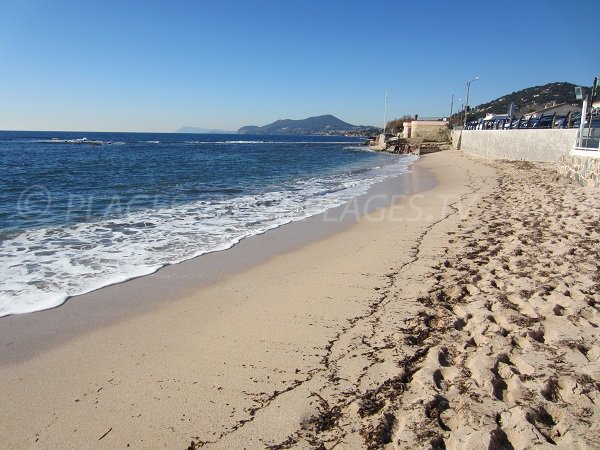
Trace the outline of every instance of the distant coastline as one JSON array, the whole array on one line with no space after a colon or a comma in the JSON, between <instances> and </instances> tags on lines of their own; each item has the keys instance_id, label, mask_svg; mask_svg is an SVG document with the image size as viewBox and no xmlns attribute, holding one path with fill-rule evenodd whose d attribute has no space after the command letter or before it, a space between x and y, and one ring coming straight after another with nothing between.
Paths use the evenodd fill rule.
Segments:
<instances>
[{"instance_id":1,"label":"distant coastline","mask_svg":"<svg viewBox=\"0 0 600 450\"><path fill-rule=\"evenodd\" d=\"M252 125L242 127L236 131L240 134L263 135L317 135L352 136L366 136L379 133L379 129L371 126L355 125L345 122L332 115L328 114L326 115L316 116L298 120L290 119L281 119L264 126L256 126Z\"/></svg>"},{"instance_id":2,"label":"distant coastline","mask_svg":"<svg viewBox=\"0 0 600 450\"><path fill-rule=\"evenodd\" d=\"M228 249L244 238L261 233L290 221L301 220L334 207L354 197L377 181L406 171L407 162L389 155L361 151L361 139L344 137L205 135L130 133L30 132L0 132L0 151L3 155L0 178L7 187L0 190L0 227L2 231L0 316L37 311L62 304L67 298L105 286L154 272L160 267L180 262L205 253ZM50 228L53 241L43 237ZM41 270L26 270L30 263ZM39 246L44 248L43 255L36 251Z\"/></svg>"},{"instance_id":3,"label":"distant coastline","mask_svg":"<svg viewBox=\"0 0 600 450\"><path fill-rule=\"evenodd\" d=\"M237 134L237 131L226 130L218 129L209 129L197 127L185 126L178 129L175 133L201 134Z\"/></svg>"},{"instance_id":4,"label":"distant coastline","mask_svg":"<svg viewBox=\"0 0 600 450\"><path fill-rule=\"evenodd\" d=\"M373 136L380 132L379 128L371 126L359 125L355 125L345 122L338 118L332 115L322 115L301 119L281 119L263 126L248 125L240 128L236 131L232 131L185 126L175 132L180 133L224 134L266 135L319 136Z\"/></svg>"}]
</instances>

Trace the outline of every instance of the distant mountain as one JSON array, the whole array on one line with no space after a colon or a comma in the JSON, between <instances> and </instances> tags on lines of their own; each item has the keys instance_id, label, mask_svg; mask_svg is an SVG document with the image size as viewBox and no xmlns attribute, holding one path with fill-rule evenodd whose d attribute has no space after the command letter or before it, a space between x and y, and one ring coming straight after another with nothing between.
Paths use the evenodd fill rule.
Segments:
<instances>
[{"instance_id":1,"label":"distant mountain","mask_svg":"<svg viewBox=\"0 0 600 450\"><path fill-rule=\"evenodd\" d=\"M235 134L235 131L230 131L218 129L208 129L196 127L191 127L187 126L183 127L176 131L178 133L186 133L209 134Z\"/></svg>"},{"instance_id":2,"label":"distant mountain","mask_svg":"<svg viewBox=\"0 0 600 450\"><path fill-rule=\"evenodd\" d=\"M489 113L498 114L506 114L512 102L515 106L516 116L520 116L533 111L541 109L546 105L555 102L559 104L563 103L574 104L578 103L575 97L575 89L576 85L566 82L555 82L540 86L530 87L519 91L508 94L491 101L472 108L469 113L469 119L480 118ZM458 114L453 115L453 117L457 116Z\"/></svg>"},{"instance_id":3,"label":"distant mountain","mask_svg":"<svg viewBox=\"0 0 600 450\"><path fill-rule=\"evenodd\" d=\"M361 135L378 131L375 127L353 125L343 121L332 115L323 115L299 120L285 119L276 121L270 124L263 126L245 126L239 129L237 133L244 134L285 135Z\"/></svg>"}]
</instances>

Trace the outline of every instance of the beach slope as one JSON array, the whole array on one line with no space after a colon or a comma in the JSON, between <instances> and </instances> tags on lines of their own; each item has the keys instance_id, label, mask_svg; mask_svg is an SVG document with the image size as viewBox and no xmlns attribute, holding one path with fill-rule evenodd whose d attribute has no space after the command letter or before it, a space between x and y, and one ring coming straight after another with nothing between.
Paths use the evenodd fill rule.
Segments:
<instances>
[{"instance_id":1,"label":"beach slope","mask_svg":"<svg viewBox=\"0 0 600 450\"><path fill-rule=\"evenodd\" d=\"M551 167L545 164L489 162L450 151L429 155L417 162L419 169L433 173L438 184L366 215L345 231L283 254L167 303L78 335L21 360L14 358L0 365L1 413L0 440L8 448L185 448L191 443L209 448L525 448L558 445L563 448L598 448L600 433L600 344L598 340L600 275L598 267L600 193L557 180Z\"/></svg>"}]
</instances>

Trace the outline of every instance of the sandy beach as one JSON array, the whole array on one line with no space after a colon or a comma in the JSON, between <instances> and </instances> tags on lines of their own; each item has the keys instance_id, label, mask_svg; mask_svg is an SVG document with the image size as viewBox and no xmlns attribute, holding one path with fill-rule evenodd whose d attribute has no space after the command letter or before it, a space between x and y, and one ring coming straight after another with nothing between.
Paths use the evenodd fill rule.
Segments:
<instances>
[{"instance_id":1,"label":"sandy beach","mask_svg":"<svg viewBox=\"0 0 600 450\"><path fill-rule=\"evenodd\" d=\"M600 448L600 269L600 190L582 188L558 178L553 166L541 163L493 162L448 151L424 156L414 169L437 183L420 183L390 206L374 209L354 223L327 225L309 243L289 245L277 253L238 262L232 274L219 267L221 255L213 255L213 272L198 270L196 281L178 281L178 266L94 294L110 298L108 305L127 304L127 292L139 299L115 313L105 312L92 300L26 316L0 319L0 448L180 448L195 447L218 448L445 448L449 449ZM284 228L245 245L264 246L286 236ZM350 217L365 209L364 203L337 212Z\"/></svg>"}]
</instances>

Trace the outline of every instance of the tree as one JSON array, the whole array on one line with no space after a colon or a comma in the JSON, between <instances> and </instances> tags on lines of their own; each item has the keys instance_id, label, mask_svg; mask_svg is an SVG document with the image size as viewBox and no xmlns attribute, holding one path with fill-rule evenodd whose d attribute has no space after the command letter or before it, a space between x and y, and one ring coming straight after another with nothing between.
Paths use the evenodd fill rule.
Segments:
<instances>
[{"instance_id":1,"label":"tree","mask_svg":"<svg viewBox=\"0 0 600 450\"><path fill-rule=\"evenodd\" d=\"M393 134L400 133L403 129L403 123L413 121L414 117L410 115L403 115L402 117L391 120L387 122L386 127L386 131Z\"/></svg>"}]
</instances>

